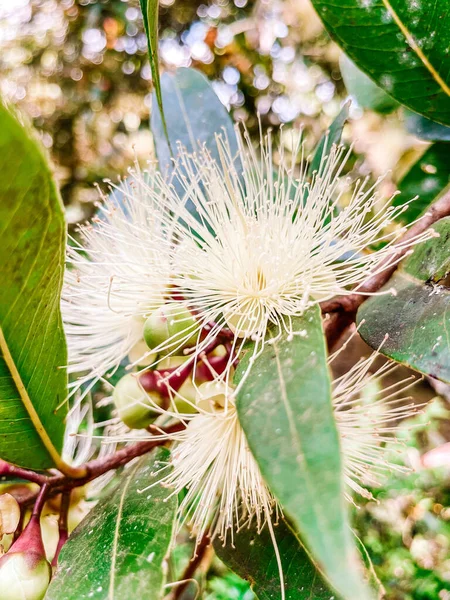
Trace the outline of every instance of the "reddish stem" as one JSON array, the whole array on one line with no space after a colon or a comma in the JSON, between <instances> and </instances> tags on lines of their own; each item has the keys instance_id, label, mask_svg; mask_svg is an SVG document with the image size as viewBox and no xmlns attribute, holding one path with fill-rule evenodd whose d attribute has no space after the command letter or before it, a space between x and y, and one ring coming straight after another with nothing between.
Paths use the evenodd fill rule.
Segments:
<instances>
[{"instance_id":1,"label":"reddish stem","mask_svg":"<svg viewBox=\"0 0 450 600\"><path fill-rule=\"evenodd\" d=\"M200 565L205 555L207 550L211 543L210 537L206 534L204 534L194 551L194 555L188 564L181 578L182 583L174 588L173 596L173 600L179 600L190 583L196 571Z\"/></svg>"},{"instance_id":2,"label":"reddish stem","mask_svg":"<svg viewBox=\"0 0 450 600\"><path fill-rule=\"evenodd\" d=\"M68 538L68 514L70 506L70 498L71 492L67 491L62 493L61 499L61 503L60 512L58 523L59 537L57 547L51 564L53 567L57 566L59 555L62 548Z\"/></svg>"}]
</instances>

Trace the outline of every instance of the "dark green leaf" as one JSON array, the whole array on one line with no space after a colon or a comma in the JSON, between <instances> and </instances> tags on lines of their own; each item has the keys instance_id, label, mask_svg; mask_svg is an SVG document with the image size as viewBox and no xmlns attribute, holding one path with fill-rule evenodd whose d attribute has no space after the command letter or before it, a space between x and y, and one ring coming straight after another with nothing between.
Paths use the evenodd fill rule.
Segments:
<instances>
[{"instance_id":1,"label":"dark green leaf","mask_svg":"<svg viewBox=\"0 0 450 600\"><path fill-rule=\"evenodd\" d=\"M440 238L434 238L419 245L411 256L405 260L383 290L396 289L396 297L390 294L372 297L363 304L358 313L358 320L363 322L359 331L367 343L374 348L378 348L383 341L386 334L390 335L381 348L382 353L414 369L450 383L450 288L437 284L450 272L450 216L438 222L433 228L440 233Z\"/></svg>"},{"instance_id":2,"label":"dark green leaf","mask_svg":"<svg viewBox=\"0 0 450 600\"><path fill-rule=\"evenodd\" d=\"M249 445L269 486L291 519L331 584L347 600L363 600L371 596L358 572L355 548L348 522L347 511L343 496L342 468L339 438L332 406L330 377L319 307L314 307L294 322L294 330L302 333L291 340L286 336L267 344L255 361L238 395L237 405L240 422L246 434ZM249 353L242 359L237 372L238 379L249 365Z\"/></svg>"},{"instance_id":3,"label":"dark green leaf","mask_svg":"<svg viewBox=\"0 0 450 600\"><path fill-rule=\"evenodd\" d=\"M393 204L400 205L418 195L420 197L413 201L409 206L399 217L402 222L409 223L413 221L429 208L429 207L444 191L450 185L450 144L443 142L437 142L428 148L416 163L411 168L399 183L399 189L402 193L395 198Z\"/></svg>"},{"instance_id":4,"label":"dark green leaf","mask_svg":"<svg viewBox=\"0 0 450 600\"><path fill-rule=\"evenodd\" d=\"M161 117L161 121L164 134L167 141L169 140L161 90L161 85L159 69L158 36L158 22L159 0L140 0L140 4L142 13L145 32L147 37L149 54L149 59L152 75L153 84L157 103Z\"/></svg>"},{"instance_id":5,"label":"dark green leaf","mask_svg":"<svg viewBox=\"0 0 450 600\"><path fill-rule=\"evenodd\" d=\"M397 100L414 111L440 123L450 125L450 75L448 50L450 43L450 8L448 0L347 0L343 3L332 0L311 0L331 36L354 62L378 85Z\"/></svg>"},{"instance_id":6,"label":"dark green leaf","mask_svg":"<svg viewBox=\"0 0 450 600\"><path fill-rule=\"evenodd\" d=\"M0 263L2 267L2 279L0 287L0 326L3 333L0 354L0 458L34 470L55 466L62 446L66 409L56 409L67 398L67 374L61 367L67 364L67 355L59 305L63 277L65 240L66 236L63 209L47 160L40 145L29 128L25 126L4 106L0 104L0 165L3 175L0 181ZM20 379L24 387L20 394Z\"/></svg>"},{"instance_id":7,"label":"dark green leaf","mask_svg":"<svg viewBox=\"0 0 450 600\"><path fill-rule=\"evenodd\" d=\"M280 597L280 580L279 569L270 533L267 526L259 535L255 528L241 530L234 535L234 542L225 546L219 541L214 542L215 551L221 560L241 577L247 580L252 584L252 588L260 600L272 600ZM332 594L323 581L322 577L308 555L300 541L291 528L283 519L279 524L273 528L281 560L285 587L286 600L330 600Z\"/></svg>"},{"instance_id":8,"label":"dark green leaf","mask_svg":"<svg viewBox=\"0 0 450 600\"><path fill-rule=\"evenodd\" d=\"M408 133L415 135L423 140L432 141L450 141L450 127L445 126L435 122L422 116L407 110L405 110L405 122Z\"/></svg>"},{"instance_id":9,"label":"dark green leaf","mask_svg":"<svg viewBox=\"0 0 450 600\"><path fill-rule=\"evenodd\" d=\"M322 137L317 146L308 170L309 175L312 175L314 172L319 170L323 156L327 155L334 144L338 145L340 143L343 129L349 115L349 103L346 103L341 110L328 129Z\"/></svg>"},{"instance_id":10,"label":"dark green leaf","mask_svg":"<svg viewBox=\"0 0 450 600\"><path fill-rule=\"evenodd\" d=\"M158 600L163 596L162 589L165 578L165 560L171 541L177 502L175 496L166 501L170 491L158 485L142 493L138 492L159 479L156 473L168 460L169 452L163 447L140 459L119 476L120 484L107 496L102 499L75 530L62 550L57 571L46 595L46 600L127 600L134 599Z\"/></svg>"},{"instance_id":11,"label":"dark green leaf","mask_svg":"<svg viewBox=\"0 0 450 600\"><path fill-rule=\"evenodd\" d=\"M174 73L165 73L162 77L162 96L167 122L170 147L165 136L160 111L156 108L152 111L151 124L156 151L161 171L170 176L173 166L171 147L175 154L180 143L189 153L199 151L204 145L211 154L212 159L221 164L216 142L216 135L220 134L228 139L233 157L237 152L238 148L233 123L226 109L220 101L206 77L195 69L180 68ZM175 178L174 184L181 197L185 194L182 186ZM191 202L190 208L194 210Z\"/></svg>"},{"instance_id":12,"label":"dark green leaf","mask_svg":"<svg viewBox=\"0 0 450 600\"><path fill-rule=\"evenodd\" d=\"M362 71L343 53L340 57L340 66L341 72L347 91L356 101L360 107L372 110L384 114L389 113L397 109L399 105L397 101L390 96L376 84Z\"/></svg>"}]
</instances>

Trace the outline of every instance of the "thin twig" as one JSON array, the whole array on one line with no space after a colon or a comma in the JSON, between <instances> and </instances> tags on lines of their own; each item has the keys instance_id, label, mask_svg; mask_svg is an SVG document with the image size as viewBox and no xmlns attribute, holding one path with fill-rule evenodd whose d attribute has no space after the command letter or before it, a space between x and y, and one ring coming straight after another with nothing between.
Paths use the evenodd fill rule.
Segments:
<instances>
[{"instance_id":1,"label":"thin twig","mask_svg":"<svg viewBox=\"0 0 450 600\"><path fill-rule=\"evenodd\" d=\"M190 583L197 570L204 558L207 550L211 543L210 536L205 533L196 547L192 558L188 564L180 580L180 584L174 589L173 596L173 600L179 600Z\"/></svg>"},{"instance_id":2,"label":"thin twig","mask_svg":"<svg viewBox=\"0 0 450 600\"><path fill-rule=\"evenodd\" d=\"M132 460L149 452L154 448L163 445L168 441L165 439L150 439L127 446L117 451L113 454L105 457L95 459L81 466L81 468L88 474L83 478L76 478L61 474L50 476L39 475L39 479L33 478L34 483L38 483L47 489L47 497L52 497L59 493L68 491L86 484L111 470L114 470L126 464ZM27 479L29 473L31 478L35 474L8 464L4 463L9 468L3 467L12 475ZM160 429L167 434L175 433L185 428L184 423L177 423L165 428ZM35 493L26 499L26 504L30 505L40 497L40 492Z\"/></svg>"}]
</instances>

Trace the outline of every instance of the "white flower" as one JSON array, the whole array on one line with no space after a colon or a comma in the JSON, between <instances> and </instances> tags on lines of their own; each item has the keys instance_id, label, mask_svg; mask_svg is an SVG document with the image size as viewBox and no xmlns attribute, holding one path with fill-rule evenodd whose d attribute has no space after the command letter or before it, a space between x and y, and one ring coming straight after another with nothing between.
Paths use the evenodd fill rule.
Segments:
<instances>
[{"instance_id":1,"label":"white flower","mask_svg":"<svg viewBox=\"0 0 450 600\"><path fill-rule=\"evenodd\" d=\"M155 365L155 358L143 341L144 320L151 315L148 340L159 361L170 355L191 352L194 361L214 344L229 341L229 363L220 376L229 382L230 368L248 337L255 340L253 360L264 345L268 327L272 326L272 337L287 332L291 335L301 334L293 321L310 306L335 295L355 292L368 276L396 262L400 257L391 247L404 230L392 230L393 221L404 208L382 203L374 185L358 181L353 185L341 176L347 157L343 147L333 147L309 182L304 171L297 174L296 164L302 151L299 145L288 160L280 145L278 175L274 170L272 142L269 137L261 143L261 159L257 155L250 142L238 134L240 149L237 157L232 156L228 144L218 137L217 141L221 164L214 161L206 149L194 156L181 151L174 175L184 188L182 195L154 169L147 173L132 172L132 179L116 188L122 198L105 199L101 216L94 225L82 229L82 243L68 250L69 264L63 296L63 313L69 347L69 373L85 373L73 385L76 390L82 383L95 380L114 369L129 355L131 363ZM418 242L433 233L427 232L398 246L399 250ZM381 249L369 253L369 246L382 242ZM350 190L350 198L342 208L343 193Z\"/></svg>"},{"instance_id":2,"label":"white flower","mask_svg":"<svg viewBox=\"0 0 450 600\"><path fill-rule=\"evenodd\" d=\"M117 186L109 198L104 198L99 216L94 219L94 224L80 228L81 242L68 247L68 264L62 298L62 309L69 350L69 373L84 374L72 385L76 390L84 383L90 380L94 382L106 373L115 370L124 358L130 355L131 361L145 354L148 349L143 342L143 327L146 317L162 303L170 279L170 233L163 229L164 194L154 189L158 184L158 175L153 172L148 173L148 183L142 173L136 171L135 176Z\"/></svg>"},{"instance_id":3,"label":"white flower","mask_svg":"<svg viewBox=\"0 0 450 600\"><path fill-rule=\"evenodd\" d=\"M222 164L217 164L206 150L196 155L180 154L178 176L184 187L184 197L180 198L169 185L165 189L172 210L166 214L174 233L172 282L178 293L166 301L181 314L187 305L196 316L198 332L198 353L225 328L234 332L230 361L238 354L246 338L256 340L254 354L258 353L264 344L269 325L277 333L299 334L292 320L312 305L340 294L354 293L370 274L374 274L399 260L399 255L391 247L405 230L392 228L392 224L405 207L393 207L381 201L376 184L370 186L367 180L352 184L341 176L348 155L342 147L333 147L328 156L323 156L319 170L309 183L305 172L295 173L301 147L296 148L291 159L285 157L282 146L278 149L279 163L275 174L272 143L269 136L261 145L261 158L257 156L249 139L245 140L238 134L240 149L237 157L232 156L228 146L221 138L217 139ZM400 250L430 236L428 232L396 247ZM171 352L175 349L176 339L169 339L160 349ZM351 192L346 206L341 207L344 191ZM382 245L377 251L368 251L369 246ZM193 204L198 214L197 219L190 209Z\"/></svg>"},{"instance_id":4,"label":"white flower","mask_svg":"<svg viewBox=\"0 0 450 600\"><path fill-rule=\"evenodd\" d=\"M206 533L212 538L218 537L225 542L229 533L232 541L234 531L255 521L259 532L280 509L274 497L262 478L259 468L249 449L232 400L229 401L227 410L219 406L214 410L200 412L195 415L183 415L188 423L186 429L170 437L176 442L172 452L171 471L162 478L163 485L173 488L173 495L188 490L179 507L179 529L187 522L199 542ZM401 395L416 379L411 377L383 388L383 380L397 367L388 362L371 375L370 371L378 354L374 353L368 359L362 360L343 376L335 380L333 391L333 405L341 443L344 479L347 489L346 498L352 502L351 491L368 498L372 497L365 485L379 485L381 476L396 472L406 472L405 466L390 461L386 446L389 443L389 452L400 447L393 434L399 421L416 414L418 408Z\"/></svg>"},{"instance_id":5,"label":"white flower","mask_svg":"<svg viewBox=\"0 0 450 600\"><path fill-rule=\"evenodd\" d=\"M237 528L244 527L254 520L259 531L276 509L276 502L263 480L255 460L248 447L244 433L239 423L235 407L231 402L227 411L197 413L189 422L186 429L175 436L177 442L172 454L172 471L164 479L164 485L174 488L173 494L179 494L185 487L187 491L179 508L179 528L187 521L194 532L198 541L207 533L213 538L218 537L226 542L228 532L233 537L233 533Z\"/></svg>"}]
</instances>

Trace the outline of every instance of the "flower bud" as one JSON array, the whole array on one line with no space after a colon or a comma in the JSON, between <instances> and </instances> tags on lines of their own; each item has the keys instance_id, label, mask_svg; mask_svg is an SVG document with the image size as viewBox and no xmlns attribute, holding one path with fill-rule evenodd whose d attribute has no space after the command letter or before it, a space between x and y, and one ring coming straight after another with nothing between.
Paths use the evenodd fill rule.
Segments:
<instances>
[{"instance_id":1,"label":"flower bud","mask_svg":"<svg viewBox=\"0 0 450 600\"><path fill-rule=\"evenodd\" d=\"M153 422L157 417L159 413L155 410L154 403L159 407L162 403L161 396L156 392L146 392L141 386L137 377L131 374L127 374L119 380L114 390L113 399L117 409L119 417L125 425L132 429L141 429L145 428Z\"/></svg>"},{"instance_id":2,"label":"flower bud","mask_svg":"<svg viewBox=\"0 0 450 600\"><path fill-rule=\"evenodd\" d=\"M12 534L16 531L20 518L20 508L16 499L10 493L5 493L0 496L0 538L5 534Z\"/></svg>"},{"instance_id":3,"label":"flower bud","mask_svg":"<svg viewBox=\"0 0 450 600\"><path fill-rule=\"evenodd\" d=\"M198 386L197 391L196 404L199 409L208 412L215 412L224 408L226 403L226 399L230 397L233 393L233 389L224 382L222 381L208 381Z\"/></svg>"},{"instance_id":4,"label":"flower bud","mask_svg":"<svg viewBox=\"0 0 450 600\"><path fill-rule=\"evenodd\" d=\"M51 576L51 568L45 557L39 553L31 551L15 552L10 551L0 558L0 592L2 600L42 600L47 590Z\"/></svg>"},{"instance_id":5,"label":"flower bud","mask_svg":"<svg viewBox=\"0 0 450 600\"><path fill-rule=\"evenodd\" d=\"M143 367L151 365L156 361L157 356L155 353L149 352L149 348L144 340L141 340L135 344L128 354L128 358L130 363L139 365L139 366Z\"/></svg>"},{"instance_id":6,"label":"flower bud","mask_svg":"<svg viewBox=\"0 0 450 600\"><path fill-rule=\"evenodd\" d=\"M0 558L0 596L2 600L42 600L46 593L52 574L51 566L46 559L44 546L42 540L39 515L32 515L26 528L5 555Z\"/></svg>"},{"instance_id":7,"label":"flower bud","mask_svg":"<svg viewBox=\"0 0 450 600\"><path fill-rule=\"evenodd\" d=\"M189 310L181 305L177 304L167 304L160 307L149 316L144 325L144 338L149 348L156 348L171 338L171 348L179 344L179 349L196 344L198 336L198 324L195 318Z\"/></svg>"},{"instance_id":8,"label":"flower bud","mask_svg":"<svg viewBox=\"0 0 450 600\"><path fill-rule=\"evenodd\" d=\"M229 328L237 337L244 338L249 338L257 334L266 327L266 323L263 311L248 310L246 314L245 307L244 309L237 307L236 309L224 311L223 315L226 323Z\"/></svg>"}]
</instances>

